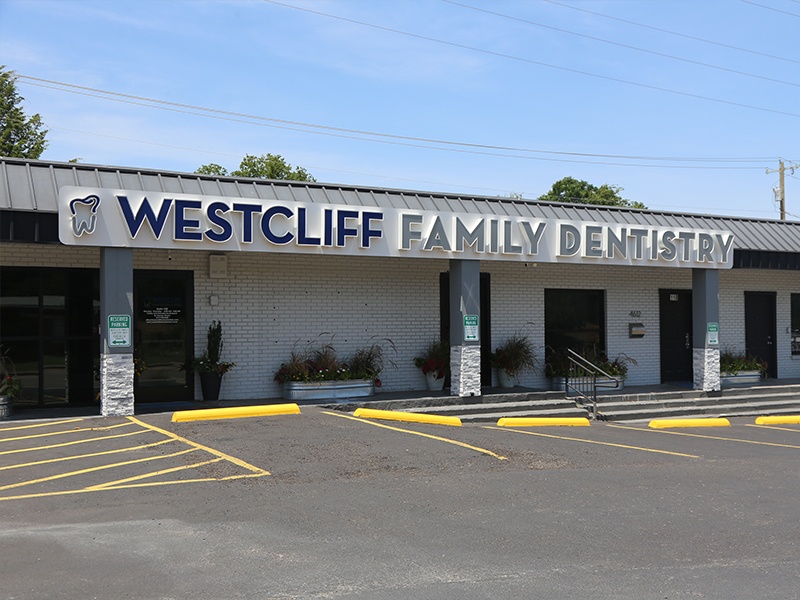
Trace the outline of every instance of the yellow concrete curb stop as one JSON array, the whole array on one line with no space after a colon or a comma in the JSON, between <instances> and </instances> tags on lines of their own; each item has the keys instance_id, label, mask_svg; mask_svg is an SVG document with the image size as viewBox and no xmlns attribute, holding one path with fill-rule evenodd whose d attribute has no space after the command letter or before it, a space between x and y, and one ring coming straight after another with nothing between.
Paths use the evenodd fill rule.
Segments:
<instances>
[{"instance_id":1,"label":"yellow concrete curb stop","mask_svg":"<svg viewBox=\"0 0 800 600\"><path fill-rule=\"evenodd\" d=\"M503 427L531 427L554 426L590 426L590 421L584 417L505 417L498 420L497 425Z\"/></svg>"},{"instance_id":2,"label":"yellow concrete curb stop","mask_svg":"<svg viewBox=\"0 0 800 600\"><path fill-rule=\"evenodd\" d=\"M761 425L788 424L800 424L800 415L777 415L773 416L760 416L755 421L756 424Z\"/></svg>"},{"instance_id":3,"label":"yellow concrete curb stop","mask_svg":"<svg viewBox=\"0 0 800 600\"><path fill-rule=\"evenodd\" d=\"M295 403L282 404L238 407L194 410L182 411L178 411L173 414L172 422L182 422L238 418L292 414L300 414L300 407Z\"/></svg>"},{"instance_id":4,"label":"yellow concrete curb stop","mask_svg":"<svg viewBox=\"0 0 800 600\"><path fill-rule=\"evenodd\" d=\"M725 418L698 418L694 419L661 419L651 420L649 424L650 428L658 429L671 428L711 427L719 427L730 426L729 420Z\"/></svg>"},{"instance_id":5,"label":"yellow concrete curb stop","mask_svg":"<svg viewBox=\"0 0 800 600\"><path fill-rule=\"evenodd\" d=\"M457 417L436 415L430 414L416 413L360 408L354 412L354 417L401 421L456 426L461 426L463 422Z\"/></svg>"}]
</instances>

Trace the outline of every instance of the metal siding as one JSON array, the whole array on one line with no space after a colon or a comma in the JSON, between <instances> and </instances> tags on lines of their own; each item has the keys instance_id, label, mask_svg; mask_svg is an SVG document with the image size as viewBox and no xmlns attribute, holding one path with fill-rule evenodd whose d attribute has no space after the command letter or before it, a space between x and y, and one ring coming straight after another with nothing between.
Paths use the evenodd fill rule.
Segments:
<instances>
[{"instance_id":1,"label":"metal siding","mask_svg":"<svg viewBox=\"0 0 800 600\"><path fill-rule=\"evenodd\" d=\"M222 177L29 160L7 158L0 161L0 208L12 210L56 212L57 188L68 185L130 189L147 192L164 191L171 193L201 194L214 196L341 204L389 208L476 213L486 215L508 216L657 226L731 230L735 236L734 248L739 249L800 253L800 223L654 211L643 211L602 207L483 197L457 196L400 190L317 184L308 182L244 180Z\"/></svg>"}]
</instances>

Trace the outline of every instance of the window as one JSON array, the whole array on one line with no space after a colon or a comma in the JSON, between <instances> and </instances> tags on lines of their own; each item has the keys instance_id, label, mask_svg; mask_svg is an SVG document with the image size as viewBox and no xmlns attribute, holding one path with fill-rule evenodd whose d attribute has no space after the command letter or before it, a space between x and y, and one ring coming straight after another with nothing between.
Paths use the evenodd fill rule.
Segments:
<instances>
[{"instance_id":1,"label":"window","mask_svg":"<svg viewBox=\"0 0 800 600\"><path fill-rule=\"evenodd\" d=\"M548 361L558 360L553 357L568 348L585 355L591 356L605 351L605 323L604 290L550 289L545 291L545 333L546 355Z\"/></svg>"},{"instance_id":2,"label":"window","mask_svg":"<svg viewBox=\"0 0 800 600\"><path fill-rule=\"evenodd\" d=\"M800 294L791 294L791 345L792 355L800 355Z\"/></svg>"}]
</instances>

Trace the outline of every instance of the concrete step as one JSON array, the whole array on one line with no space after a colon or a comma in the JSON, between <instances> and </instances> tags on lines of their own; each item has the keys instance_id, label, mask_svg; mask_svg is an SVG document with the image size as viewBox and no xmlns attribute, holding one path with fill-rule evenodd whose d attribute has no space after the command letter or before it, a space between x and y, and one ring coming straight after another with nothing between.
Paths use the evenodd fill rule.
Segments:
<instances>
[{"instance_id":1,"label":"concrete step","mask_svg":"<svg viewBox=\"0 0 800 600\"><path fill-rule=\"evenodd\" d=\"M637 420L697 415L720 416L738 416L784 414L800 413L800 400L789 400L763 399L758 401L732 402L728 399L716 399L714 403L705 399L699 402L673 402L669 403L640 405L620 405L614 409L600 405L598 419L608 421Z\"/></svg>"},{"instance_id":2,"label":"concrete step","mask_svg":"<svg viewBox=\"0 0 800 600\"><path fill-rule=\"evenodd\" d=\"M519 411L563 411L561 412L576 410L576 403L571 399L562 398L553 400L538 400L528 401L471 403L456 405L413 407L405 409L409 412L458 416L488 413L495 414L502 414L515 413Z\"/></svg>"}]
</instances>

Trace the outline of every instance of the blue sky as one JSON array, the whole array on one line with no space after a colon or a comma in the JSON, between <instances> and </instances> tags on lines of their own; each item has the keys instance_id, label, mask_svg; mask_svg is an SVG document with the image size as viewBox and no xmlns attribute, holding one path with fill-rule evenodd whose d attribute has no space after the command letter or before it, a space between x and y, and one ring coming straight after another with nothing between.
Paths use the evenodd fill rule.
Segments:
<instances>
[{"instance_id":1,"label":"blue sky","mask_svg":"<svg viewBox=\"0 0 800 600\"><path fill-rule=\"evenodd\" d=\"M778 159L800 165L800 0L289 0L193 1L163 0L0 0L0 63L16 71L28 114L40 113L50 131L45 159L190 172L210 161L235 169L244 154L276 153L309 170L321 182L495 196L515 193L534 199L565 176L623 187L622 197L643 202L652 209L771 218L780 216L772 188L778 184ZM787 212L800 221L800 171L786 171Z\"/></svg>"}]
</instances>

